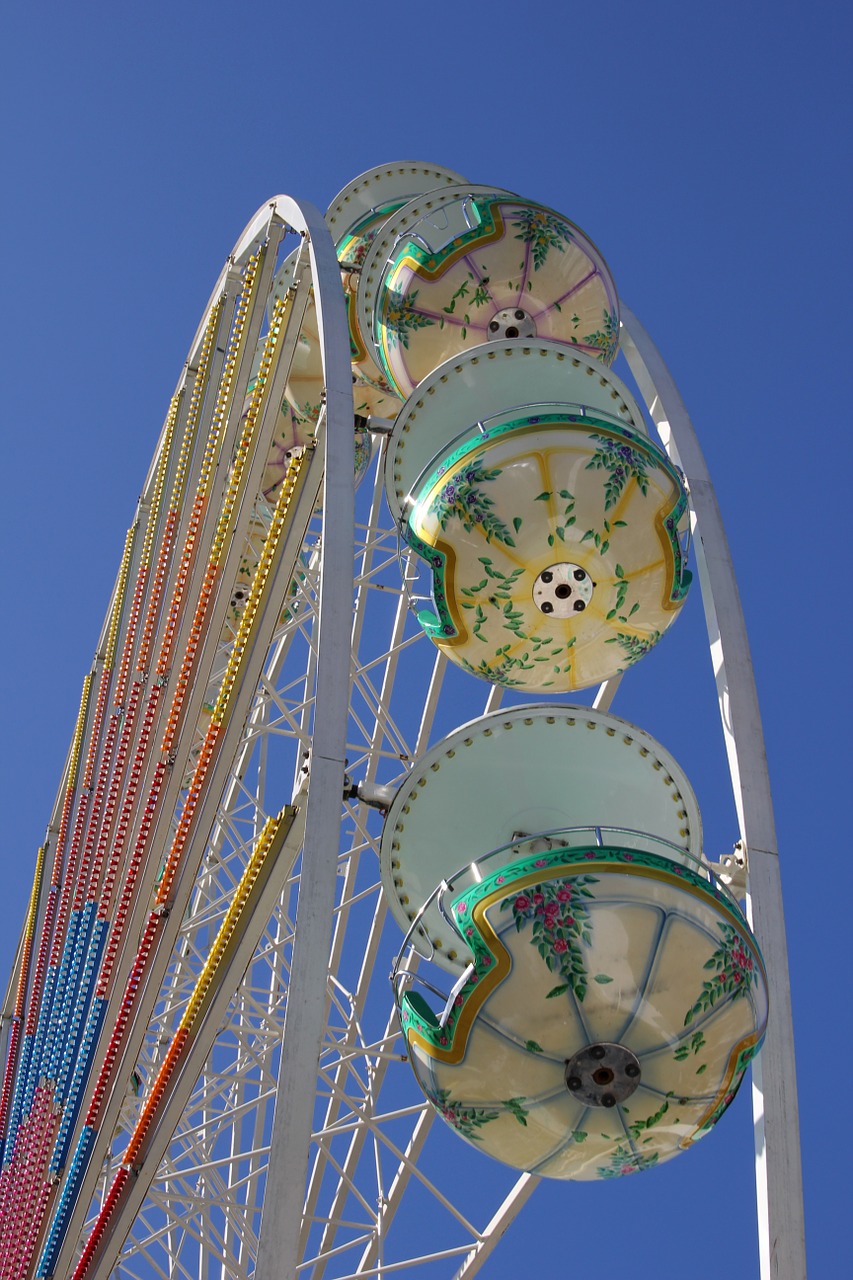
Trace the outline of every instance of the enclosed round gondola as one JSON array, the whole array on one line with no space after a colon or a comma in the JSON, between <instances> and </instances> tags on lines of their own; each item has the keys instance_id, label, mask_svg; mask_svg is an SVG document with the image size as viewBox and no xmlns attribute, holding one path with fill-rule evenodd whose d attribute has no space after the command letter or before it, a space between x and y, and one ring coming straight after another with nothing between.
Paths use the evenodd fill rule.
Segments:
<instances>
[{"instance_id":1,"label":"enclosed round gondola","mask_svg":"<svg viewBox=\"0 0 853 1280\"><path fill-rule=\"evenodd\" d=\"M528 345L519 339L475 349L440 366L422 382L398 415L387 456L386 491L404 540L423 566L429 588L413 591L420 623L447 656L471 673L509 687L560 692L585 688L616 675L651 649L679 614L691 579L685 556L687 498L680 473L651 438L627 388L607 369L554 343Z\"/></svg>"},{"instance_id":2,"label":"enclosed round gondola","mask_svg":"<svg viewBox=\"0 0 853 1280\"><path fill-rule=\"evenodd\" d=\"M409 928L392 977L409 1058L419 1085L440 1116L465 1140L511 1166L554 1178L607 1179L647 1169L678 1154L707 1133L727 1108L764 1036L767 1016L767 979L757 945L739 905L702 857L699 811L688 782L671 756L651 736L615 717L585 708L548 705L498 711L462 727L419 760L389 809L382 845L382 879L394 915ZM437 965L414 970L409 947ZM448 991L438 987L443 970L455 975Z\"/></svg>"},{"instance_id":3,"label":"enclosed round gondola","mask_svg":"<svg viewBox=\"0 0 853 1280\"><path fill-rule=\"evenodd\" d=\"M560 213L507 191L482 186L460 185L425 194L399 209L379 229L363 263L358 290L358 318L363 334L371 334L380 368L405 398L436 365L472 346L504 338L552 339L610 364L616 355L619 328L617 291L602 255L584 233Z\"/></svg>"}]
</instances>

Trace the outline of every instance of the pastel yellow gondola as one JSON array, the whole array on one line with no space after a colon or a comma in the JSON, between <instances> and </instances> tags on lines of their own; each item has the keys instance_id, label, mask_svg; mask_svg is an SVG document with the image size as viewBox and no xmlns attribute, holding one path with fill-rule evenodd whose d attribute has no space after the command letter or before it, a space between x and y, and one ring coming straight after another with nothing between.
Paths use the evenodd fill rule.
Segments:
<instances>
[{"instance_id":1,"label":"pastel yellow gondola","mask_svg":"<svg viewBox=\"0 0 853 1280\"><path fill-rule=\"evenodd\" d=\"M400 412L392 438L385 480L390 504L399 511L402 538L427 569L430 599L417 604L418 618L445 655L471 673L505 686L553 691L579 690L615 676L653 647L680 612L690 581L683 543L687 499L680 473L647 434L626 387L580 352L568 357L558 343L529 345L517 340L474 349L445 363L427 377Z\"/></svg>"},{"instance_id":2,"label":"pastel yellow gondola","mask_svg":"<svg viewBox=\"0 0 853 1280\"><path fill-rule=\"evenodd\" d=\"M671 756L644 731L602 712L550 704L496 712L462 727L420 759L390 807L382 843L383 882L394 915L411 923L392 978L411 1065L422 1090L442 1119L473 1146L516 1168L559 1179L610 1179L653 1167L677 1155L711 1130L730 1103L765 1034L768 1005L764 964L742 910L703 858L699 814L689 783ZM408 966L409 945L435 963L414 973ZM439 995L443 972L455 975L455 983Z\"/></svg>"},{"instance_id":3,"label":"pastel yellow gondola","mask_svg":"<svg viewBox=\"0 0 853 1280\"><path fill-rule=\"evenodd\" d=\"M372 337L380 367L401 396L407 396L435 366L472 346L507 337L556 340L610 365L617 353L619 324L617 291L602 255L584 233L560 213L512 193L489 187L462 184L423 195L395 212L378 231L363 264L357 302L360 328Z\"/></svg>"}]
</instances>

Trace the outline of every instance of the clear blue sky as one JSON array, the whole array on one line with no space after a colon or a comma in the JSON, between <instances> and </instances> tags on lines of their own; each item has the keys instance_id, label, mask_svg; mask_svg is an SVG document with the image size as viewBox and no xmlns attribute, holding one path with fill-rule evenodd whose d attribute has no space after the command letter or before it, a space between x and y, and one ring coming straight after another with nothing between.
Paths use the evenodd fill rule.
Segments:
<instances>
[{"instance_id":1,"label":"clear blue sky","mask_svg":"<svg viewBox=\"0 0 853 1280\"><path fill-rule=\"evenodd\" d=\"M40 843L126 530L171 391L213 280L241 228L264 199L280 190L324 205L352 176L395 158L431 160L553 205L586 230L606 254L621 294L653 334L678 381L701 437L724 513L746 611L763 710L784 870L799 1065L810 1276L840 1277L851 1180L839 1132L853 1050L849 1030L849 568L851 200L851 21L849 6L829 0L581 5L549 0L534 5L435 3L429 6L253 3L31 4L7 7L2 26L2 201L0 239L5 255L0 367L5 438L2 513L2 862L5 872L0 968L8 972ZM686 1157L626 1185L554 1186L531 1203L484 1274L491 1279L521 1273L712 1277L747 1280L757 1275L747 1090L714 1136ZM662 739L683 765L699 794L712 857L736 838L706 658L680 669L660 646L616 709ZM702 635L698 592L679 624L679 653Z\"/></svg>"}]
</instances>

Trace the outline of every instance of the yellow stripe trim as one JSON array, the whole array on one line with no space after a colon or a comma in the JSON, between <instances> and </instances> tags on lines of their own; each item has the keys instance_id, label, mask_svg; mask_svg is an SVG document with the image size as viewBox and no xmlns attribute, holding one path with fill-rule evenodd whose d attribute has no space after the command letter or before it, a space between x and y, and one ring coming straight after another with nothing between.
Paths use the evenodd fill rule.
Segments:
<instances>
[{"instance_id":1,"label":"yellow stripe trim","mask_svg":"<svg viewBox=\"0 0 853 1280\"><path fill-rule=\"evenodd\" d=\"M176 1029L190 1031L198 1018L228 948L234 939L243 913L251 898L267 859L274 858L280 851L285 839L293 824L297 811L295 807L287 805L277 816L268 818L257 840L248 862L234 892L232 899L192 993L187 1008Z\"/></svg>"},{"instance_id":2,"label":"yellow stripe trim","mask_svg":"<svg viewBox=\"0 0 853 1280\"><path fill-rule=\"evenodd\" d=\"M127 533L119 570L117 586L112 606L107 640L104 656L104 665L108 668L112 668L114 663L118 640L118 635L127 587L132 550L138 526L133 526Z\"/></svg>"},{"instance_id":3,"label":"yellow stripe trim","mask_svg":"<svg viewBox=\"0 0 853 1280\"><path fill-rule=\"evenodd\" d=\"M198 369L194 380L183 438L174 476L169 509L178 510L183 500L188 472L201 408L209 381L211 354L220 323L224 305L224 296L220 296L212 308L204 333L200 350Z\"/></svg>"},{"instance_id":4,"label":"yellow stripe trim","mask_svg":"<svg viewBox=\"0 0 853 1280\"><path fill-rule=\"evenodd\" d=\"M281 534L285 526L293 498L304 469L306 455L302 454L291 459L281 485L272 520L251 586L211 717L214 724L221 724L227 716L228 704L248 647L251 633L267 586Z\"/></svg>"}]
</instances>

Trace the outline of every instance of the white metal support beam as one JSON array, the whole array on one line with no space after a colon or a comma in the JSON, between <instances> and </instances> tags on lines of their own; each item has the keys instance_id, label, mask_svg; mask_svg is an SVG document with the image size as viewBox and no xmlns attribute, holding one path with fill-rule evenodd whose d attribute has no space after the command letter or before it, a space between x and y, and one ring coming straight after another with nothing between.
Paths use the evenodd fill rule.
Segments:
<instances>
[{"instance_id":1,"label":"white metal support beam","mask_svg":"<svg viewBox=\"0 0 853 1280\"><path fill-rule=\"evenodd\" d=\"M763 1049L753 1066L753 1098L761 1280L805 1280L806 1271L797 1096L789 976L776 835L761 720L743 612L722 519L701 447L678 389L657 348L632 312L622 305L623 333L621 347L669 454L685 474L689 488L695 549L720 709L741 834L747 848L749 880L748 903L752 922L767 965L770 1001L768 1031Z\"/></svg>"},{"instance_id":2,"label":"white metal support beam","mask_svg":"<svg viewBox=\"0 0 853 1280\"><path fill-rule=\"evenodd\" d=\"M462 1265L454 1276L454 1280L468 1280L475 1275L490 1256L517 1215L539 1184L541 1179L531 1173L523 1173L519 1178L491 1220L474 1248L466 1257Z\"/></svg>"},{"instance_id":3,"label":"white metal support beam","mask_svg":"<svg viewBox=\"0 0 853 1280\"><path fill-rule=\"evenodd\" d=\"M354 538L354 444L352 382L346 310L334 245L320 213L310 205L279 196L276 207L293 227L307 234L323 362L325 391L325 476L316 699L310 781L293 957L282 1041L282 1052L256 1274L257 1280L278 1280L295 1274L315 1101L315 1084L326 1014L326 992L342 806L349 693L350 639L353 598Z\"/></svg>"}]
</instances>

